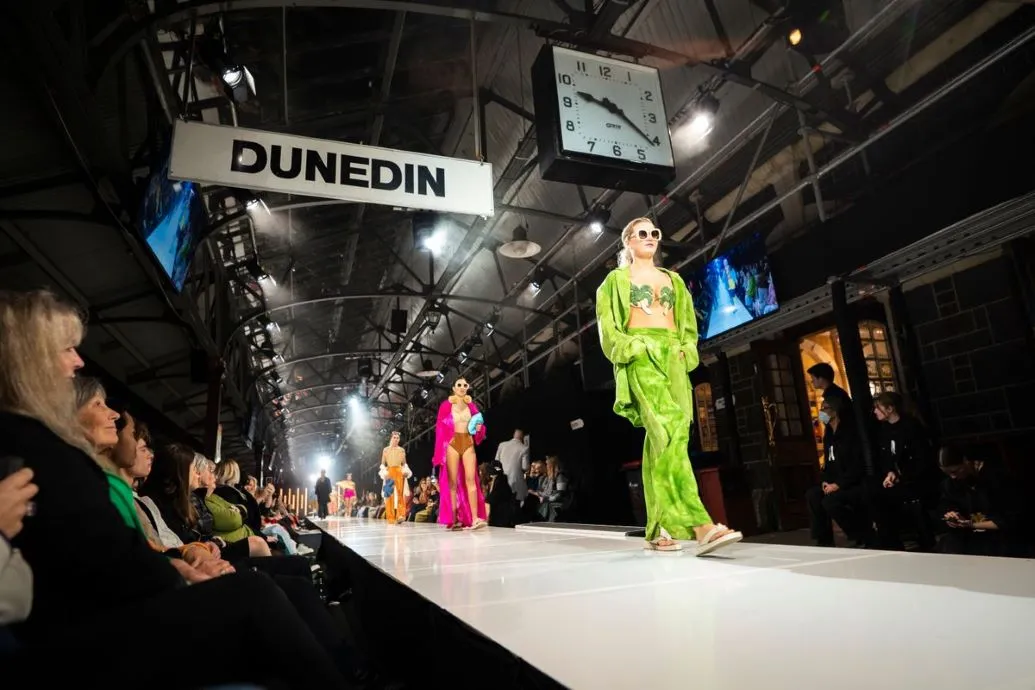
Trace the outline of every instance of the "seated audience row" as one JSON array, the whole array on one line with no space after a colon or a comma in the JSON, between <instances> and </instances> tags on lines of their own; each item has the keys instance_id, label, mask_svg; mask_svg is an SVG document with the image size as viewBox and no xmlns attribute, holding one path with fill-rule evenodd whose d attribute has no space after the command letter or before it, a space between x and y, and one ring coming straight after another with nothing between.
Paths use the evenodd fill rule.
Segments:
<instances>
[{"instance_id":1,"label":"seated audience row","mask_svg":"<svg viewBox=\"0 0 1035 690\"><path fill-rule=\"evenodd\" d=\"M62 679L62 658L93 660L76 664L76 682L102 681L106 687L193 687L232 682L338 687L357 672L341 632L313 588L307 560L295 557L272 558L264 538L242 532L234 543L217 538L211 512L191 489L203 485L202 468L196 467L193 452L183 448L161 449L139 495L134 493L130 483L145 476L151 455L145 430L127 410L112 409L99 386L74 383L82 362L76 351L84 330L78 311L44 291L18 293L0 291L0 457L13 456L26 467L0 484L0 506L12 504L14 519L0 516L8 567L17 549L31 573L31 606L8 615L14 649L5 652L5 673L42 683ZM112 640L120 640L119 664L110 665ZM37 489L30 512L26 500L30 484Z\"/></svg>"},{"instance_id":2,"label":"seated audience row","mask_svg":"<svg viewBox=\"0 0 1035 690\"><path fill-rule=\"evenodd\" d=\"M868 465L859 426L852 414L852 401L844 391L831 382L832 370L828 365L818 365L809 370L815 386L824 392L819 419L826 426L821 484L805 493L811 519L812 537L819 546L834 545L833 520L855 546L867 548L903 549L902 532L912 530L921 551L934 549L936 532L941 533L936 546L940 552L979 555L1016 555L1024 552L1032 534L1024 522L1018 495L1002 467L971 458L955 447L942 447L937 453L921 420L906 410L902 396L889 391L876 396L873 411L878 424L872 469Z\"/></svg>"}]
</instances>

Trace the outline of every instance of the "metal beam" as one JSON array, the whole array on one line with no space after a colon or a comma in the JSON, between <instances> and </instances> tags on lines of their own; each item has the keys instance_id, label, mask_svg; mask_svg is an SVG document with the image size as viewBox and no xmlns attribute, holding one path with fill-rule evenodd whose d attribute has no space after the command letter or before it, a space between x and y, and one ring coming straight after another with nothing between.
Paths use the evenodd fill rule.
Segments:
<instances>
[{"instance_id":1,"label":"metal beam","mask_svg":"<svg viewBox=\"0 0 1035 690\"><path fill-rule=\"evenodd\" d=\"M134 46L159 27L196 19L201 20L211 16L231 12L273 9L311 7L349 9L368 9L433 15L485 22L502 22L528 28L533 27L557 30L569 28L567 24L545 17L496 10L498 4L488 0L223 0L189 0L178 3L162 3L160 11L147 15L138 21L133 21L128 14L122 15L99 31L90 41L91 48L104 47L105 56L98 74L98 80Z\"/></svg>"}]
</instances>

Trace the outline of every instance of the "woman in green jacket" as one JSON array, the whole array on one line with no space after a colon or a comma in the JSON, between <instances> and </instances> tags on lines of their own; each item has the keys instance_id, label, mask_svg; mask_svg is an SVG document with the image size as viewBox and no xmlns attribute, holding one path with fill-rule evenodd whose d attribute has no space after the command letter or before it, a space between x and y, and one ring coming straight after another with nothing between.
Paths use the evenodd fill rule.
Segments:
<instances>
[{"instance_id":1,"label":"woman in green jacket","mask_svg":"<svg viewBox=\"0 0 1035 690\"><path fill-rule=\"evenodd\" d=\"M677 540L696 539L698 556L741 540L743 535L720 524L713 524L699 497L697 485L687 452L692 421L692 404L688 375L699 364L697 326L691 297L679 274L655 266L654 259L662 235L649 218L637 218L623 228L619 266L608 275L596 293L596 312L603 353L613 363L616 386L615 412L646 431L642 461L643 485L648 517L646 528L647 549L676 552L682 548Z\"/></svg>"},{"instance_id":2,"label":"woman in green jacket","mask_svg":"<svg viewBox=\"0 0 1035 690\"><path fill-rule=\"evenodd\" d=\"M205 505L213 516L213 534L230 544L256 535L245 523L245 517L242 513L242 508L230 503L213 492L216 486L214 463L203 457L196 457L195 464L201 478L201 488L204 492L204 499Z\"/></svg>"}]
</instances>

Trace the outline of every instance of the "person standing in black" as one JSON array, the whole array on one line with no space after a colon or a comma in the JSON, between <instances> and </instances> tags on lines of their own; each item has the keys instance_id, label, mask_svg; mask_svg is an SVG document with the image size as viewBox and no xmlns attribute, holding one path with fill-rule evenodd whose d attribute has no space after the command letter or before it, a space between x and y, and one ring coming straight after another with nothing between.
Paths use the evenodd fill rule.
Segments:
<instances>
[{"instance_id":1,"label":"person standing in black","mask_svg":"<svg viewBox=\"0 0 1035 690\"><path fill-rule=\"evenodd\" d=\"M849 420L853 414L852 401L848 393L834 382L835 374L831 365L821 362L810 367L806 372L810 377L812 386L817 390L822 391L823 403L835 398L841 399L840 411L840 419ZM829 428L825 434L829 433Z\"/></svg>"},{"instance_id":2,"label":"person standing in black","mask_svg":"<svg viewBox=\"0 0 1035 690\"><path fill-rule=\"evenodd\" d=\"M328 514L328 507L332 490L331 481L327 478L325 470L320 470L320 477L316 483L315 490L318 506L318 518L325 519Z\"/></svg>"},{"instance_id":3,"label":"person standing in black","mask_svg":"<svg viewBox=\"0 0 1035 690\"><path fill-rule=\"evenodd\" d=\"M933 508L937 500L939 478L929 434L921 421L906 411L902 396L894 392L885 392L878 395L874 403L874 415L879 423L876 479L873 496L879 543L882 548L901 550L903 546L900 538L901 520L906 506L914 506L918 509L913 516L918 525L918 537L921 550L928 551L934 547L933 533L926 526L925 511Z\"/></svg>"},{"instance_id":4,"label":"person standing in black","mask_svg":"<svg viewBox=\"0 0 1035 690\"><path fill-rule=\"evenodd\" d=\"M827 430L824 440L825 459L821 484L806 491L806 500L810 511L812 537L819 546L834 546L832 519L836 521L845 534L859 546L869 545L872 540L872 524L868 508L865 459L855 424L841 417L848 405L845 399L835 395L823 401L819 415Z\"/></svg>"}]
</instances>

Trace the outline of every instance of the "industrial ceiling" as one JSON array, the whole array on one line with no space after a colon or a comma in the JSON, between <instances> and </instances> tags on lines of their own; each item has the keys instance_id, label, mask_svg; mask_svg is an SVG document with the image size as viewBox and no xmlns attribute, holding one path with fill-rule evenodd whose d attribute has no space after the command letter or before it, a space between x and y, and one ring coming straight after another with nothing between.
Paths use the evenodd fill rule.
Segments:
<instances>
[{"instance_id":1,"label":"industrial ceiling","mask_svg":"<svg viewBox=\"0 0 1035 690\"><path fill-rule=\"evenodd\" d=\"M182 433L211 445L221 424L223 456L252 457L266 469L317 453L378 448L381 429L405 428L412 440L429 430L430 405L460 371L486 404L527 386L529 367L577 358L576 338L592 327L592 293L616 254L619 229L631 218L650 214L666 232L666 264L692 267L747 233L761 232L772 250L848 211L875 179L953 135L937 126L968 96L1002 97L1031 72L1033 8L1025 3L971 0L594 0L429 0L284 0L102 2L18 3L4 27L7 106L0 115L7 140L0 156L0 255L4 286L51 285L77 301L91 317L85 356ZM134 228L142 181L171 124L180 118L491 162L497 213L489 219L445 213L433 217L391 207L215 187L205 189L209 228L182 295L169 290ZM676 181L659 197L545 181L539 176L530 68L547 41L659 67L676 159ZM499 251L519 230L542 249L521 259ZM226 66L247 67L255 88L227 85ZM719 106L704 137L692 124L706 103ZM434 252L416 241L415 224L438 233ZM218 399L218 416L205 414Z\"/></svg>"}]
</instances>

